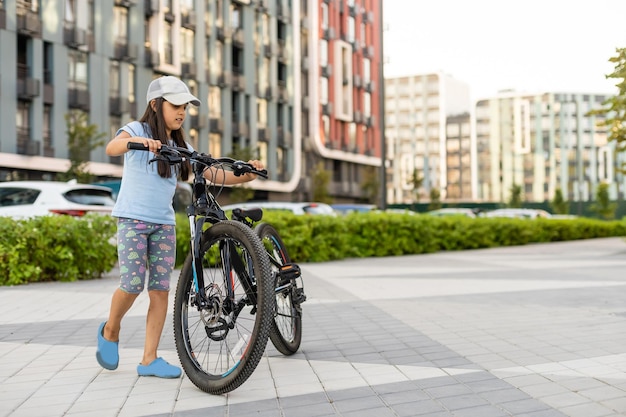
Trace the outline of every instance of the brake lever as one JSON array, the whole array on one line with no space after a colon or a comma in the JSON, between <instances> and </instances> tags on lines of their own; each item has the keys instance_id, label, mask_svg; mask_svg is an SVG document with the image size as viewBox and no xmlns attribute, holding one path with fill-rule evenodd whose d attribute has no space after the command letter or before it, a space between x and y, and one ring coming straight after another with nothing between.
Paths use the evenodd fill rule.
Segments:
<instances>
[{"instance_id":1,"label":"brake lever","mask_svg":"<svg viewBox=\"0 0 626 417\"><path fill-rule=\"evenodd\" d=\"M151 163L157 161L164 161L169 163L170 164L180 163L184 161L184 158L179 156L167 156L157 155L152 159L148 162Z\"/></svg>"}]
</instances>

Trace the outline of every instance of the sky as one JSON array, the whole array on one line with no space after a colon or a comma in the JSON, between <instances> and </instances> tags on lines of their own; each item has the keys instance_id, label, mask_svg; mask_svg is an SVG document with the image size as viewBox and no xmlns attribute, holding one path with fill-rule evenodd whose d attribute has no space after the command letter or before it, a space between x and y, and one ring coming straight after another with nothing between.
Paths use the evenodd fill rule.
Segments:
<instances>
[{"instance_id":1,"label":"sky","mask_svg":"<svg viewBox=\"0 0 626 417\"><path fill-rule=\"evenodd\" d=\"M616 48L626 48L626 0L383 0L383 7L385 78L441 71L469 85L471 98L478 99L495 95L498 91L510 89L520 92L545 92L550 91L617 94L616 79L605 78L616 68L608 59L616 55Z\"/></svg>"}]
</instances>

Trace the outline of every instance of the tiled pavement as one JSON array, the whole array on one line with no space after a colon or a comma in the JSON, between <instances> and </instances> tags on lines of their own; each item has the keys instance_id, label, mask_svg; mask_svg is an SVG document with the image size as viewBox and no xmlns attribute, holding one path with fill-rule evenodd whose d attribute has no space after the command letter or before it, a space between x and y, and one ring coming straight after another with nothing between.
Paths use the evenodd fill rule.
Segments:
<instances>
[{"instance_id":1,"label":"tiled pavement","mask_svg":"<svg viewBox=\"0 0 626 417\"><path fill-rule=\"evenodd\" d=\"M135 367L141 356L147 296L143 293L123 323L120 367L113 372L100 369L95 360L96 327L107 316L110 296L117 283L115 272L101 280L72 283L48 283L0 289L0 416L117 416L326 417L445 416L468 417L610 417L626 416L626 242L618 238L388 258L375 258L302 265L308 301L304 304L304 335L300 353L284 358L271 345L253 376L242 386L228 395L214 396L198 391L186 377L175 380L137 377ZM169 318L159 354L177 364Z\"/></svg>"}]
</instances>

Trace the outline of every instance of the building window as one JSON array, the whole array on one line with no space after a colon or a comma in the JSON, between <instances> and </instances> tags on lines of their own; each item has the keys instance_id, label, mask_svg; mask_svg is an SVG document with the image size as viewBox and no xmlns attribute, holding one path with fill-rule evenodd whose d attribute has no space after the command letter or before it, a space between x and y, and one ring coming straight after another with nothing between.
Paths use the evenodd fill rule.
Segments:
<instances>
[{"instance_id":1,"label":"building window","mask_svg":"<svg viewBox=\"0 0 626 417\"><path fill-rule=\"evenodd\" d=\"M44 84L53 84L53 44L49 42L44 42L43 53L43 78Z\"/></svg>"},{"instance_id":2,"label":"building window","mask_svg":"<svg viewBox=\"0 0 626 417\"><path fill-rule=\"evenodd\" d=\"M127 42L128 32L128 9L124 7L114 7L113 16L113 38L116 42L121 41L125 43Z\"/></svg>"},{"instance_id":3,"label":"building window","mask_svg":"<svg viewBox=\"0 0 626 417\"><path fill-rule=\"evenodd\" d=\"M163 51L164 49L164 62L171 65L173 64L173 35L172 26L170 22L165 21L164 23Z\"/></svg>"},{"instance_id":4,"label":"building window","mask_svg":"<svg viewBox=\"0 0 626 417\"><path fill-rule=\"evenodd\" d=\"M135 103L136 101L136 73L135 66L131 64L128 67L128 99L130 103Z\"/></svg>"},{"instance_id":5,"label":"building window","mask_svg":"<svg viewBox=\"0 0 626 417\"><path fill-rule=\"evenodd\" d=\"M240 5L233 3L231 5L231 27L234 29L240 29L244 27L243 24L243 18L242 9Z\"/></svg>"},{"instance_id":6,"label":"building window","mask_svg":"<svg viewBox=\"0 0 626 417\"><path fill-rule=\"evenodd\" d=\"M86 53L75 50L68 50L68 83L70 88L79 88L86 89L88 84L88 58Z\"/></svg>"},{"instance_id":7,"label":"building window","mask_svg":"<svg viewBox=\"0 0 626 417\"><path fill-rule=\"evenodd\" d=\"M53 119L51 114L52 112L52 107L48 105L44 106L42 136L43 134L43 150L44 156L50 157L54 157L54 144L52 134L53 130L52 121Z\"/></svg>"},{"instance_id":8,"label":"building window","mask_svg":"<svg viewBox=\"0 0 626 417\"><path fill-rule=\"evenodd\" d=\"M113 60L110 62L109 79L109 97L120 97L120 66L118 61Z\"/></svg>"},{"instance_id":9,"label":"building window","mask_svg":"<svg viewBox=\"0 0 626 417\"><path fill-rule=\"evenodd\" d=\"M209 113L210 118L215 118L219 119L222 115L221 106L221 89L216 86L211 86L209 89L208 103Z\"/></svg>"}]
</instances>

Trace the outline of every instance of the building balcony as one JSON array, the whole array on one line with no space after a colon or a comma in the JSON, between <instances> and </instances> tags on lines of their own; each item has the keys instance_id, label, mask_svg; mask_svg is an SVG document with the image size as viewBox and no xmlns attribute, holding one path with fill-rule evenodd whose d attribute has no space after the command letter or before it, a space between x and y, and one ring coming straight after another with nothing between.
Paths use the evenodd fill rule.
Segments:
<instances>
[{"instance_id":1,"label":"building balcony","mask_svg":"<svg viewBox=\"0 0 626 417\"><path fill-rule=\"evenodd\" d=\"M44 82L43 89L43 100L44 104L46 104L50 105L54 104L54 88L52 84Z\"/></svg>"},{"instance_id":2,"label":"building balcony","mask_svg":"<svg viewBox=\"0 0 626 417\"><path fill-rule=\"evenodd\" d=\"M127 98L123 98L118 96L109 97L109 115L119 116L118 117L130 112L130 104Z\"/></svg>"},{"instance_id":3,"label":"building balcony","mask_svg":"<svg viewBox=\"0 0 626 417\"><path fill-rule=\"evenodd\" d=\"M233 44L240 47L244 45L244 33L243 28L235 28L233 33L232 40Z\"/></svg>"},{"instance_id":4,"label":"building balcony","mask_svg":"<svg viewBox=\"0 0 626 417\"><path fill-rule=\"evenodd\" d=\"M285 62L286 62L288 58L286 48L286 41L282 39L279 39L278 42L277 56L280 61Z\"/></svg>"},{"instance_id":5,"label":"building balcony","mask_svg":"<svg viewBox=\"0 0 626 417\"><path fill-rule=\"evenodd\" d=\"M120 41L119 40L115 43L114 50L114 59L122 61L129 62L136 60L138 55L138 49L137 44L128 43L124 40Z\"/></svg>"},{"instance_id":6,"label":"building balcony","mask_svg":"<svg viewBox=\"0 0 626 417\"><path fill-rule=\"evenodd\" d=\"M277 19L280 21L287 23L289 20L290 16L290 12L289 8L284 6L282 2L277 2L276 6L277 14Z\"/></svg>"},{"instance_id":7,"label":"building balcony","mask_svg":"<svg viewBox=\"0 0 626 417\"><path fill-rule=\"evenodd\" d=\"M256 11L260 13L268 13L269 9L268 2L268 0L256 0L255 5Z\"/></svg>"},{"instance_id":8,"label":"building balcony","mask_svg":"<svg viewBox=\"0 0 626 417\"><path fill-rule=\"evenodd\" d=\"M332 113L332 103L325 103L327 104L322 104L322 114L328 116L330 116Z\"/></svg>"},{"instance_id":9,"label":"building balcony","mask_svg":"<svg viewBox=\"0 0 626 417\"><path fill-rule=\"evenodd\" d=\"M159 66L160 64L160 55L158 51L152 50L148 48L145 48L144 53L144 60L145 66L151 68L155 68Z\"/></svg>"},{"instance_id":10,"label":"building balcony","mask_svg":"<svg viewBox=\"0 0 626 417\"><path fill-rule=\"evenodd\" d=\"M33 37L41 37L41 33L42 23L40 18L38 14L30 10L18 10L16 25L17 32L21 34L26 35Z\"/></svg>"},{"instance_id":11,"label":"building balcony","mask_svg":"<svg viewBox=\"0 0 626 417\"><path fill-rule=\"evenodd\" d=\"M196 13L193 11L187 11L182 14L181 15L181 26L188 29L193 30L195 30L196 26Z\"/></svg>"},{"instance_id":12,"label":"building balcony","mask_svg":"<svg viewBox=\"0 0 626 417\"><path fill-rule=\"evenodd\" d=\"M229 28L225 28L222 26L217 26L216 29L217 35L217 39L222 42L225 42L226 38L230 37L233 31Z\"/></svg>"},{"instance_id":13,"label":"building balcony","mask_svg":"<svg viewBox=\"0 0 626 417\"><path fill-rule=\"evenodd\" d=\"M17 96L19 100L30 101L39 96L40 94L40 80L29 77L23 78L18 78L17 83Z\"/></svg>"},{"instance_id":14,"label":"building balcony","mask_svg":"<svg viewBox=\"0 0 626 417\"><path fill-rule=\"evenodd\" d=\"M218 73L217 82L218 86L222 88L225 88L230 86L232 82L232 74L228 71L222 71L219 75Z\"/></svg>"},{"instance_id":15,"label":"building balcony","mask_svg":"<svg viewBox=\"0 0 626 417\"><path fill-rule=\"evenodd\" d=\"M322 70L321 72L322 76L328 78L331 76L332 76L332 66L331 64L327 64L323 66L322 65Z\"/></svg>"},{"instance_id":16,"label":"building balcony","mask_svg":"<svg viewBox=\"0 0 626 417\"><path fill-rule=\"evenodd\" d=\"M236 91L244 91L245 89L245 84L246 80L244 75L236 72L233 73L232 82L232 89Z\"/></svg>"},{"instance_id":17,"label":"building balcony","mask_svg":"<svg viewBox=\"0 0 626 417\"><path fill-rule=\"evenodd\" d=\"M6 11L4 8L0 8L0 29L6 29Z\"/></svg>"},{"instance_id":18,"label":"building balcony","mask_svg":"<svg viewBox=\"0 0 626 417\"><path fill-rule=\"evenodd\" d=\"M144 14L147 16L151 16L159 12L160 0L144 0Z\"/></svg>"},{"instance_id":19,"label":"building balcony","mask_svg":"<svg viewBox=\"0 0 626 417\"><path fill-rule=\"evenodd\" d=\"M80 109L85 111L89 111L90 107L90 94L87 89L79 88L70 88L68 91L68 107L73 108Z\"/></svg>"},{"instance_id":20,"label":"building balcony","mask_svg":"<svg viewBox=\"0 0 626 417\"><path fill-rule=\"evenodd\" d=\"M333 40L335 37L335 32L334 28L327 28L323 30L322 35L323 39L328 40Z\"/></svg>"},{"instance_id":21,"label":"building balcony","mask_svg":"<svg viewBox=\"0 0 626 417\"><path fill-rule=\"evenodd\" d=\"M37 156L41 155L41 141L28 140L26 141L22 141L18 142L17 153L20 154L30 156Z\"/></svg>"},{"instance_id":22,"label":"building balcony","mask_svg":"<svg viewBox=\"0 0 626 417\"><path fill-rule=\"evenodd\" d=\"M209 120L209 129L211 133L222 133L224 127L223 123L223 119L211 117Z\"/></svg>"},{"instance_id":23,"label":"building balcony","mask_svg":"<svg viewBox=\"0 0 626 417\"><path fill-rule=\"evenodd\" d=\"M292 136L291 132L287 130L284 127L280 126L277 129L277 145L282 148L288 149L293 147L293 143Z\"/></svg>"},{"instance_id":24,"label":"building balcony","mask_svg":"<svg viewBox=\"0 0 626 417\"><path fill-rule=\"evenodd\" d=\"M129 8L135 5L135 0L115 0L114 3L115 6L126 7L124 8Z\"/></svg>"},{"instance_id":25,"label":"building balcony","mask_svg":"<svg viewBox=\"0 0 626 417\"><path fill-rule=\"evenodd\" d=\"M272 90L270 86L262 87L261 87L257 85L257 97L262 98L267 100L271 100L273 96L272 95Z\"/></svg>"},{"instance_id":26,"label":"building balcony","mask_svg":"<svg viewBox=\"0 0 626 417\"><path fill-rule=\"evenodd\" d=\"M232 127L232 135L238 137L248 137L249 135L249 127L247 123L243 122L233 122Z\"/></svg>"},{"instance_id":27,"label":"building balcony","mask_svg":"<svg viewBox=\"0 0 626 417\"><path fill-rule=\"evenodd\" d=\"M260 128L258 129L257 130L257 140L259 141L268 142L269 140L268 128Z\"/></svg>"},{"instance_id":28,"label":"building balcony","mask_svg":"<svg viewBox=\"0 0 626 417\"><path fill-rule=\"evenodd\" d=\"M278 101L281 103L286 103L289 101L289 97L288 92L286 87L282 85L279 85L278 90Z\"/></svg>"},{"instance_id":29,"label":"building balcony","mask_svg":"<svg viewBox=\"0 0 626 417\"><path fill-rule=\"evenodd\" d=\"M199 130L205 128L207 124L207 122L206 124L207 119L206 115L202 114L195 114L197 115L192 115L189 117L190 121L190 127L193 129Z\"/></svg>"},{"instance_id":30,"label":"building balcony","mask_svg":"<svg viewBox=\"0 0 626 417\"><path fill-rule=\"evenodd\" d=\"M197 74L196 67L196 66L194 62L182 62L181 67L182 77L188 79L196 79Z\"/></svg>"},{"instance_id":31,"label":"building balcony","mask_svg":"<svg viewBox=\"0 0 626 417\"><path fill-rule=\"evenodd\" d=\"M63 38L65 45L75 49L87 45L87 33L84 29L77 28L74 26L65 26L63 34Z\"/></svg>"}]
</instances>

